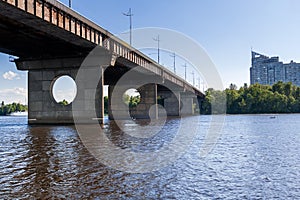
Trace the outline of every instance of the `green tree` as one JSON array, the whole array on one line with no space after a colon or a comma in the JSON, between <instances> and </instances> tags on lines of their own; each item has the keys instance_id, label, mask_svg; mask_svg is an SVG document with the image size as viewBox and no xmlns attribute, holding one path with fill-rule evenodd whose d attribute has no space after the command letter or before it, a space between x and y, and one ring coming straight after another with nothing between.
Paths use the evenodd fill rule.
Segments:
<instances>
[{"instance_id":1,"label":"green tree","mask_svg":"<svg viewBox=\"0 0 300 200\"><path fill-rule=\"evenodd\" d=\"M201 113L206 114L222 114L226 113L226 95L225 91L221 91L212 89L208 89L206 92L206 97L202 103L201 109Z\"/></svg>"},{"instance_id":2,"label":"green tree","mask_svg":"<svg viewBox=\"0 0 300 200\"><path fill-rule=\"evenodd\" d=\"M226 89L225 92L226 92L227 104L227 113L232 114L238 113L239 111L238 105L236 104L238 104L238 100L240 96L237 90Z\"/></svg>"},{"instance_id":3,"label":"green tree","mask_svg":"<svg viewBox=\"0 0 300 200\"><path fill-rule=\"evenodd\" d=\"M0 116L3 115L4 115L4 101L2 101L0 111Z\"/></svg>"},{"instance_id":4,"label":"green tree","mask_svg":"<svg viewBox=\"0 0 300 200\"><path fill-rule=\"evenodd\" d=\"M289 82L285 84L284 84L283 88L284 86L284 93L287 97L291 95L292 95L292 84L293 83Z\"/></svg>"},{"instance_id":5,"label":"green tree","mask_svg":"<svg viewBox=\"0 0 300 200\"><path fill-rule=\"evenodd\" d=\"M14 112L22 112L28 110L28 107L25 105L23 105L19 103L14 103L5 105L3 101L2 100L0 111L0 115L3 116L8 115Z\"/></svg>"},{"instance_id":6,"label":"green tree","mask_svg":"<svg viewBox=\"0 0 300 200\"><path fill-rule=\"evenodd\" d=\"M108 96L105 96L104 99L104 114L108 114L108 108L109 104L108 100Z\"/></svg>"},{"instance_id":7,"label":"green tree","mask_svg":"<svg viewBox=\"0 0 300 200\"><path fill-rule=\"evenodd\" d=\"M280 94L284 94L284 83L281 81L280 81L276 83L272 86L272 91L274 92L278 92Z\"/></svg>"},{"instance_id":8,"label":"green tree","mask_svg":"<svg viewBox=\"0 0 300 200\"><path fill-rule=\"evenodd\" d=\"M129 102L129 107L132 108L137 106L140 102L140 96L131 96Z\"/></svg>"},{"instance_id":9,"label":"green tree","mask_svg":"<svg viewBox=\"0 0 300 200\"><path fill-rule=\"evenodd\" d=\"M65 106L69 105L68 100L67 102L64 98L63 101L60 101L59 104Z\"/></svg>"}]
</instances>

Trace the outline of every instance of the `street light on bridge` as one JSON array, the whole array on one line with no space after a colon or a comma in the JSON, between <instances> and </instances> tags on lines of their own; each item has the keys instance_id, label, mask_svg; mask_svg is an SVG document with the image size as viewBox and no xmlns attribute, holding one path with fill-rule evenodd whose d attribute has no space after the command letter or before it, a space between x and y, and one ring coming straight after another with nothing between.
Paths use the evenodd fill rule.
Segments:
<instances>
[{"instance_id":1,"label":"street light on bridge","mask_svg":"<svg viewBox=\"0 0 300 200\"><path fill-rule=\"evenodd\" d=\"M160 62L160 39L158 34L157 38L154 38L152 39L158 43L158 54L157 52L158 55L158 59L157 57L158 61L158 65Z\"/></svg>"},{"instance_id":2,"label":"street light on bridge","mask_svg":"<svg viewBox=\"0 0 300 200\"><path fill-rule=\"evenodd\" d=\"M176 56L175 52L169 56L173 57L173 62L174 72L176 75Z\"/></svg>"},{"instance_id":3,"label":"street light on bridge","mask_svg":"<svg viewBox=\"0 0 300 200\"><path fill-rule=\"evenodd\" d=\"M132 18L133 14L131 10L131 9L130 7L128 13L124 13L122 14L130 18L130 46L132 46Z\"/></svg>"},{"instance_id":4,"label":"street light on bridge","mask_svg":"<svg viewBox=\"0 0 300 200\"><path fill-rule=\"evenodd\" d=\"M192 73L191 73L193 77L193 86L195 86L195 77L194 76L195 74L193 70Z\"/></svg>"},{"instance_id":5,"label":"street light on bridge","mask_svg":"<svg viewBox=\"0 0 300 200\"><path fill-rule=\"evenodd\" d=\"M69 6L71 9L72 4L72 0L69 0Z\"/></svg>"},{"instance_id":6,"label":"street light on bridge","mask_svg":"<svg viewBox=\"0 0 300 200\"><path fill-rule=\"evenodd\" d=\"M183 66L185 69L185 82L186 80L186 73L187 69L187 65L186 62Z\"/></svg>"}]
</instances>

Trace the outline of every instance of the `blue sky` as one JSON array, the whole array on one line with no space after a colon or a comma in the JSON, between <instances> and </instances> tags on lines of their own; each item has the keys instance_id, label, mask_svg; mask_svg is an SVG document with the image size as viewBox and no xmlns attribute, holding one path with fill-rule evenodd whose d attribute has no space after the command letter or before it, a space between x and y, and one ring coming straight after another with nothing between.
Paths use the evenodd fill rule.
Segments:
<instances>
[{"instance_id":1,"label":"blue sky","mask_svg":"<svg viewBox=\"0 0 300 200\"><path fill-rule=\"evenodd\" d=\"M292 60L300 63L300 14L299 10L300 6L300 1L294 0L254 0L250 1L230 0L212 0L208 1L200 0L155 0L149 1L127 0L111 0L107 1L91 0L86 1L78 0L72 0L73 9L90 19L109 31L114 34L119 34L128 30L129 25L128 18L122 15L123 12L127 12L130 7L134 13L133 20L133 28L154 27L166 28L178 31L192 38L196 41L204 48L215 64L226 88L230 83L234 83L239 86L249 82L250 53L251 47L258 52L272 56L280 56L280 61L289 62ZM17 71L13 63L8 63L8 55L0 55L0 100L9 101L8 93L12 99L15 91L22 91L26 90L26 73ZM10 71L17 74L12 80L5 79L3 75ZM21 101L25 100L25 94L21 93L17 99ZM62 0L61 2L68 4L68 0ZM191 76L189 72L189 80Z\"/></svg>"}]
</instances>

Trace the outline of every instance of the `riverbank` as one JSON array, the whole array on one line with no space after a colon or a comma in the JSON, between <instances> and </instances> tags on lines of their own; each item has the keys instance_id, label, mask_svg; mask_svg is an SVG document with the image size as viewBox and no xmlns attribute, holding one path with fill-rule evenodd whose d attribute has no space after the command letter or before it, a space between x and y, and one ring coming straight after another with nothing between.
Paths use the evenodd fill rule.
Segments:
<instances>
[{"instance_id":1,"label":"riverbank","mask_svg":"<svg viewBox=\"0 0 300 200\"><path fill-rule=\"evenodd\" d=\"M0 109L0 116L7 116L12 114L15 113L15 115L18 115L18 113L24 113L28 111L28 107L27 105L23 105L19 103L6 104L2 101ZM28 116L28 113L27 114Z\"/></svg>"}]
</instances>

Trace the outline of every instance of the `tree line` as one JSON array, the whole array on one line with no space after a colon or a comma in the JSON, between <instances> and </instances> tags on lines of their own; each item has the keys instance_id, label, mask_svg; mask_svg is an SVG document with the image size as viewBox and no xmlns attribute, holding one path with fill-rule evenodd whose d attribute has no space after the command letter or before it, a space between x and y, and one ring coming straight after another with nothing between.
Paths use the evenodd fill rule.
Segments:
<instances>
[{"instance_id":1,"label":"tree line","mask_svg":"<svg viewBox=\"0 0 300 200\"><path fill-rule=\"evenodd\" d=\"M133 108L137 106L139 104L140 100L140 96L129 96L128 94L124 94L123 97L123 101L127 106L128 104L129 108ZM104 99L104 114L108 114L109 110L108 112L109 103L108 103L109 101L108 96L105 96Z\"/></svg>"},{"instance_id":2,"label":"tree line","mask_svg":"<svg viewBox=\"0 0 300 200\"><path fill-rule=\"evenodd\" d=\"M298 87L289 82L288 83L284 83L280 81L275 84L271 86L267 85L254 84L249 86L246 84L238 89L236 85L232 84L226 90L222 91L211 89L209 89L205 92L206 96L201 106L201 114L216 114L220 113L235 114L250 114L273 113L300 113L300 87Z\"/></svg>"},{"instance_id":3,"label":"tree line","mask_svg":"<svg viewBox=\"0 0 300 200\"><path fill-rule=\"evenodd\" d=\"M14 112L24 112L28 110L28 107L25 105L21 105L23 104L17 103L7 104L5 105L4 101L2 101L0 109L0 116L5 116L10 114Z\"/></svg>"}]
</instances>

